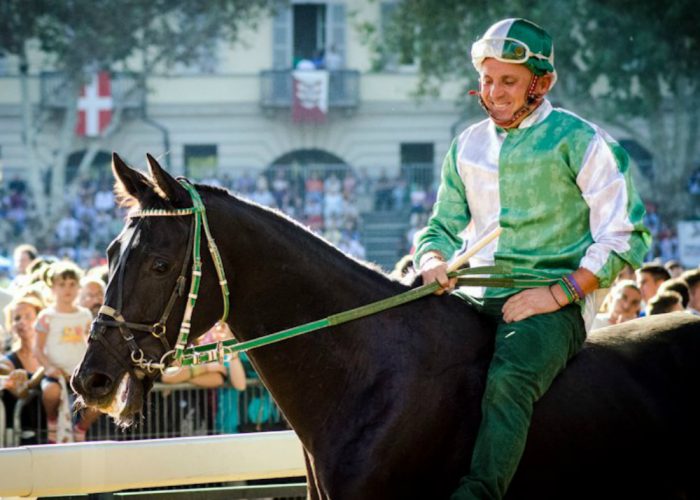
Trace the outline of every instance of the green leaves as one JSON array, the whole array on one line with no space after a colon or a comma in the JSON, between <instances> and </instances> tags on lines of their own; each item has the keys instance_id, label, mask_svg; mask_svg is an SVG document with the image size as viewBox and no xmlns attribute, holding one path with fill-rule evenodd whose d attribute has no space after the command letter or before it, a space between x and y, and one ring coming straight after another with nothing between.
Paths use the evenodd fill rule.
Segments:
<instances>
[{"instance_id":1,"label":"green leaves","mask_svg":"<svg viewBox=\"0 0 700 500\"><path fill-rule=\"evenodd\" d=\"M413 37L420 82L416 93L427 96L445 81L465 81L465 88L475 88L477 76L470 59L471 44L494 22L508 17L524 17L541 25L552 35L555 47L555 64L560 79L550 96L555 105L561 104L587 118L604 123L626 133L653 154L657 177L653 184L640 187L648 199L654 200L672 216L690 211L682 182L696 166L699 140L697 126L700 116L700 11L695 0L677 0L672 2L621 0L502 0L498 2L453 0L405 0L397 4L392 20L384 29L382 51L393 54L400 50L397 41ZM473 115L476 108L472 104L468 111Z\"/></svg>"},{"instance_id":2,"label":"green leaves","mask_svg":"<svg viewBox=\"0 0 700 500\"><path fill-rule=\"evenodd\" d=\"M42 50L53 59L57 68L81 83L85 69L109 68L146 53L146 62L157 62L169 65L176 63L190 63L204 51L210 50L218 39L236 41L241 27L251 25L271 8L272 0L220 0L205 2L190 0L66 0L57 1L36 0L3 0L0 4L0 49L19 55L24 49L24 41L38 38Z\"/></svg>"}]
</instances>

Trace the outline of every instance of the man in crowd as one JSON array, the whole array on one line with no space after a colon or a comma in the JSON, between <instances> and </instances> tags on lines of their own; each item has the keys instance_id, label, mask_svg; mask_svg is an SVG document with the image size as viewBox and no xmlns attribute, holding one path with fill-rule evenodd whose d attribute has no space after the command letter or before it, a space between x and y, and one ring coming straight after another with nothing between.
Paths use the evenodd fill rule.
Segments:
<instances>
[{"instance_id":1,"label":"man in crowd","mask_svg":"<svg viewBox=\"0 0 700 500\"><path fill-rule=\"evenodd\" d=\"M647 263L637 270L637 282L642 295L642 299L647 306L651 299L657 294L658 290L662 283L670 278L670 274L666 268L662 265L653 263Z\"/></svg>"}]
</instances>

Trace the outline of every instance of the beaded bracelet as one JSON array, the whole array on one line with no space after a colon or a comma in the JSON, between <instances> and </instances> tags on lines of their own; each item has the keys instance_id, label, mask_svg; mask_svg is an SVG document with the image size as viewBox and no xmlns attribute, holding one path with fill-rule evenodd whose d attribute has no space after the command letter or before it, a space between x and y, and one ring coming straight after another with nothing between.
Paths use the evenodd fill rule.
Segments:
<instances>
[{"instance_id":1,"label":"beaded bracelet","mask_svg":"<svg viewBox=\"0 0 700 500\"><path fill-rule=\"evenodd\" d=\"M567 276L568 279L570 283L573 287L577 293L578 297L579 295L579 300L583 299L585 295L582 289L574 277L573 273Z\"/></svg>"},{"instance_id":2,"label":"beaded bracelet","mask_svg":"<svg viewBox=\"0 0 700 500\"><path fill-rule=\"evenodd\" d=\"M567 298L567 303L571 304L575 300L572 293L568 287L565 283L563 279L561 279L557 281L557 283L561 288L564 292Z\"/></svg>"},{"instance_id":3,"label":"beaded bracelet","mask_svg":"<svg viewBox=\"0 0 700 500\"><path fill-rule=\"evenodd\" d=\"M579 294L577 290L571 282L569 278L569 276L564 276L563 275L562 280L566 286L569 290L575 302L576 301L581 300L583 297Z\"/></svg>"}]
</instances>

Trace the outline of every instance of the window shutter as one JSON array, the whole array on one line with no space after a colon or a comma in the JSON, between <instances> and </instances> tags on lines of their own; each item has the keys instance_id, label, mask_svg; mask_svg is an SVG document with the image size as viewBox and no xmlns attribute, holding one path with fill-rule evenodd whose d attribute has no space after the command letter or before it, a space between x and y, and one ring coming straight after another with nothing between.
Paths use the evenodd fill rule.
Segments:
<instances>
[{"instance_id":1,"label":"window shutter","mask_svg":"<svg viewBox=\"0 0 700 500\"><path fill-rule=\"evenodd\" d=\"M346 58L346 6L343 4L328 4L328 28L327 35L328 43L326 49L327 50L334 46L336 52L341 58L341 67L344 67Z\"/></svg>"},{"instance_id":2,"label":"window shutter","mask_svg":"<svg viewBox=\"0 0 700 500\"><path fill-rule=\"evenodd\" d=\"M289 3L280 1L276 3L273 24L273 69L289 69L292 65L292 36L291 7Z\"/></svg>"}]
</instances>

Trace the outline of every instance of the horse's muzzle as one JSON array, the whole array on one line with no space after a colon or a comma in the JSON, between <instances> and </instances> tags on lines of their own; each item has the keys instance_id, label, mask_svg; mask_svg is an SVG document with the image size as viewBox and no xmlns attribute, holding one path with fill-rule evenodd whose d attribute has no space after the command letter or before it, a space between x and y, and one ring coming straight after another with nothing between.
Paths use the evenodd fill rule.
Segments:
<instances>
[{"instance_id":1,"label":"horse's muzzle","mask_svg":"<svg viewBox=\"0 0 700 500\"><path fill-rule=\"evenodd\" d=\"M71 385L76 393L82 396L87 402L102 400L114 392L116 379L108 374L95 370L90 370L86 373L81 366L73 375L71 379Z\"/></svg>"}]
</instances>

